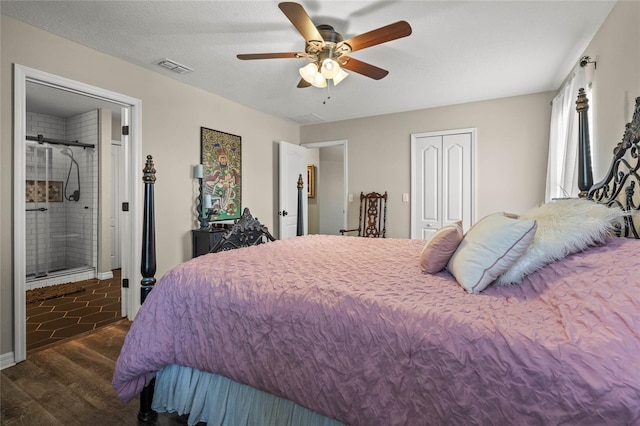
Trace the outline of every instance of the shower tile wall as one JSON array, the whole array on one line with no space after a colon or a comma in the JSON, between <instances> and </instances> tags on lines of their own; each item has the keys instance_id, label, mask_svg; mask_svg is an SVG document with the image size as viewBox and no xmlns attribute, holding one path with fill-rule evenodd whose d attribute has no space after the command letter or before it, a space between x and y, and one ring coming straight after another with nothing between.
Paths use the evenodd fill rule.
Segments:
<instances>
[{"instance_id":1,"label":"shower tile wall","mask_svg":"<svg viewBox=\"0 0 640 426\"><path fill-rule=\"evenodd\" d=\"M67 243L67 261L70 268L86 265L97 265L97 246L95 242L97 238L97 207L98 167L96 150L88 149L74 148L75 157L80 166L82 186L79 202L67 202L68 214L68 220L66 226L67 232L73 235L81 235L85 238L68 238ZM81 143L93 144L97 146L98 140L98 111L91 111L67 119L67 140L77 140Z\"/></svg>"},{"instance_id":2,"label":"shower tile wall","mask_svg":"<svg viewBox=\"0 0 640 426\"><path fill-rule=\"evenodd\" d=\"M97 248L95 243L97 236L97 155L94 150L72 147L74 157L80 166L81 193L79 202L69 201L64 198L62 202L49 202L48 227L45 231L39 225L40 245L47 241L50 260L49 271L87 266L94 267L97 263ZM79 142L97 144L98 126L97 111L93 111L67 119L34 113L27 113L27 135L34 136L41 134L46 138L69 140L78 140ZM36 240L35 221L39 219L42 226L43 220L40 212L26 212L26 224L27 276L34 274L36 267L34 255L36 248ZM65 183L69 172L70 158L61 154L63 146L53 145L51 151L51 165L50 180ZM69 188L66 195L71 195L77 187L75 165L71 172ZM33 167L29 167L30 162L29 153L35 151L27 148L27 179L32 179ZM34 288L40 285L27 283L27 288ZM88 162L93 167L86 167ZM42 148L36 152L43 153ZM31 203L27 203L28 209Z\"/></svg>"}]
</instances>

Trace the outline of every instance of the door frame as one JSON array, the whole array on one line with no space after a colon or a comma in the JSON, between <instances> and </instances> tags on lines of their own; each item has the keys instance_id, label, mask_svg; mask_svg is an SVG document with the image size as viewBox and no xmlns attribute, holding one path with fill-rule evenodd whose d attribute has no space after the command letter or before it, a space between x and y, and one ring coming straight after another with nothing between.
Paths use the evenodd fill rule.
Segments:
<instances>
[{"instance_id":1,"label":"door frame","mask_svg":"<svg viewBox=\"0 0 640 426\"><path fill-rule=\"evenodd\" d=\"M26 359L26 261L25 228L26 224L25 211L25 174L26 107L26 82L30 81L54 87L81 95L107 101L128 108L130 112L129 146L125 148L125 169L124 184L129 192L129 214L124 222L129 231L127 240L123 242L121 253L123 257L122 276L129 279L130 284L129 289L123 289L123 300L127 300L127 317L132 320L140 306L139 298L141 275L139 268L133 267L135 255L141 253L142 215L141 184L142 174L141 133L142 101L138 99L14 63L14 133L14 162L13 166L14 188L13 213L13 243L14 333L13 364ZM133 297L128 297L125 290L129 291Z\"/></svg>"},{"instance_id":2,"label":"door frame","mask_svg":"<svg viewBox=\"0 0 640 426\"><path fill-rule=\"evenodd\" d=\"M316 148L320 149L330 147L339 146L343 146L343 171L344 175L343 190L343 223L342 228L347 229L347 220L348 216L347 212L348 204L348 140L344 139L342 140L337 140L307 143L300 144L306 148Z\"/></svg>"},{"instance_id":3,"label":"door frame","mask_svg":"<svg viewBox=\"0 0 640 426\"><path fill-rule=\"evenodd\" d=\"M124 157L123 152L124 144L119 140L111 140L112 167L112 183L117 182L118 186L116 187L112 184L111 190L112 210L115 214L111 216L112 240L112 250L121 267L122 259L121 251L122 247L121 240L124 236L121 230L120 222L123 216L121 205L124 192L124 187L122 179L124 175L123 167L124 163ZM120 177L116 179L113 175L113 171L119 173ZM117 244L114 244L113 235L115 230ZM114 266L112 262L112 270Z\"/></svg>"}]
</instances>

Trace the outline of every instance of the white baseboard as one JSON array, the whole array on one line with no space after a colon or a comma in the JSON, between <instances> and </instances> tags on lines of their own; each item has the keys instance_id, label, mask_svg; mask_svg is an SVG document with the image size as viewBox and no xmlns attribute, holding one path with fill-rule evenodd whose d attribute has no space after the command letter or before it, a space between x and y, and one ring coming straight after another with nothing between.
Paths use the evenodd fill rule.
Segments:
<instances>
[{"instance_id":1,"label":"white baseboard","mask_svg":"<svg viewBox=\"0 0 640 426\"><path fill-rule=\"evenodd\" d=\"M103 280L112 279L113 277L113 272L111 271L107 271L109 272L98 272L96 278L100 279L98 280Z\"/></svg>"},{"instance_id":2,"label":"white baseboard","mask_svg":"<svg viewBox=\"0 0 640 426\"><path fill-rule=\"evenodd\" d=\"M10 367L15 365L15 361L14 354L13 352L7 352L9 353L1 354L0 357L0 370Z\"/></svg>"}]
</instances>

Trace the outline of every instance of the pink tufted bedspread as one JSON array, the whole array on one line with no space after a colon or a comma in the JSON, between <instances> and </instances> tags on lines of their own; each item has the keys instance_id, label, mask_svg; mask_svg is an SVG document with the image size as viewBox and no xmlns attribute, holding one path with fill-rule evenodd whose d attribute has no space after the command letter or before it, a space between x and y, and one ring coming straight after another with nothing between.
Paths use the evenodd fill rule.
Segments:
<instances>
[{"instance_id":1,"label":"pink tufted bedspread","mask_svg":"<svg viewBox=\"0 0 640 426\"><path fill-rule=\"evenodd\" d=\"M614 238L607 246L597 247L555 263L526 279L521 285L488 289L478 296L466 293L446 271L432 276L421 274L418 261L423 241L329 236L307 236L226 252L202 256L178 266L159 281L138 314L127 337L116 366L113 384L120 398L128 401L166 364L178 364L216 373L288 399L318 412L353 425L430 424L640 424L640 240Z\"/></svg>"}]
</instances>

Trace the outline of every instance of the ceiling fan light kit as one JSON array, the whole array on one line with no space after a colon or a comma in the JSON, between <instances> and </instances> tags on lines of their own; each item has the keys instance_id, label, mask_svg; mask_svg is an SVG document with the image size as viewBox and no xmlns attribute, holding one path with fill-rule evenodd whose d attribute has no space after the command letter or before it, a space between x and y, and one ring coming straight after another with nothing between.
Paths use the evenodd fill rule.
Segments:
<instances>
[{"instance_id":1,"label":"ceiling fan light kit","mask_svg":"<svg viewBox=\"0 0 640 426\"><path fill-rule=\"evenodd\" d=\"M348 73L341 69L339 64L334 60L330 58L325 58L320 66L317 62L312 62L299 69L299 73L304 80L315 87L322 88L327 87L328 81L332 80L334 86L338 84L348 76Z\"/></svg>"},{"instance_id":2,"label":"ceiling fan light kit","mask_svg":"<svg viewBox=\"0 0 640 426\"><path fill-rule=\"evenodd\" d=\"M297 87L302 88L312 86L322 88L327 87L328 81L332 81L333 85L337 85L349 75L344 69L378 80L386 76L388 71L355 59L350 56L352 52L408 36L413 31L407 21L400 21L345 40L331 25L315 25L300 4L291 2L281 2L278 6L305 40L305 52L262 53L254 54L237 54L238 59L244 60L286 58L306 58L312 62L298 69L302 78Z\"/></svg>"}]
</instances>

